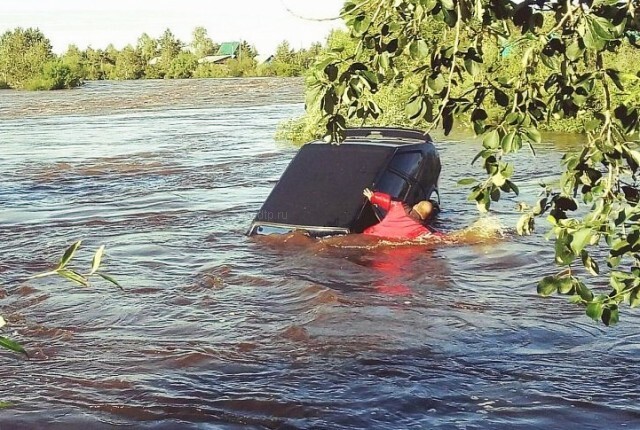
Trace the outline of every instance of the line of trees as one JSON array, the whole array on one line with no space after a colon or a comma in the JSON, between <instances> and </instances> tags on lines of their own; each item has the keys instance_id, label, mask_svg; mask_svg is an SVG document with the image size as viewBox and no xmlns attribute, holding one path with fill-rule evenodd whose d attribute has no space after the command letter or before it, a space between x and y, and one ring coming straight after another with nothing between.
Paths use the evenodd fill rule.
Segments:
<instances>
[{"instance_id":1,"label":"line of trees","mask_svg":"<svg viewBox=\"0 0 640 430\"><path fill-rule=\"evenodd\" d=\"M86 80L182 79L189 78L245 77L254 76L300 76L311 67L322 48L318 42L307 49L294 50L286 40L278 46L275 53L265 61L260 61L256 49L244 40L232 57L221 62L211 62L210 57L218 53L220 45L209 38L206 28L198 27L193 30L191 43L187 44L179 39L168 29L157 39L143 32L135 46L128 45L119 51L111 44L104 49L89 48L82 50L71 44L63 55L54 54L49 40L39 29L19 28L5 32L0 38L0 88L37 90L71 88L79 85Z\"/></svg>"}]
</instances>

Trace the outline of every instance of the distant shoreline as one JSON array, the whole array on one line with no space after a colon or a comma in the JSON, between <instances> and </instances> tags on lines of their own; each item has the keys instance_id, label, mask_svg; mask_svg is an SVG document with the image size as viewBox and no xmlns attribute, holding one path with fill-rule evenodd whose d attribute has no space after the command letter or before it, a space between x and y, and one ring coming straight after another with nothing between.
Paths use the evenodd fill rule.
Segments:
<instances>
[{"instance_id":1,"label":"distant shoreline","mask_svg":"<svg viewBox=\"0 0 640 430\"><path fill-rule=\"evenodd\" d=\"M81 87L66 91L53 91L37 92L21 90L3 90L0 99L0 119L10 120L62 115L79 116L96 115L129 114L167 108L210 108L214 109L239 108L247 108L272 104L304 104L304 78L285 78L245 77L246 78L201 78L165 80L161 79L152 79L121 81L104 80L100 81L90 81Z\"/></svg>"}]
</instances>

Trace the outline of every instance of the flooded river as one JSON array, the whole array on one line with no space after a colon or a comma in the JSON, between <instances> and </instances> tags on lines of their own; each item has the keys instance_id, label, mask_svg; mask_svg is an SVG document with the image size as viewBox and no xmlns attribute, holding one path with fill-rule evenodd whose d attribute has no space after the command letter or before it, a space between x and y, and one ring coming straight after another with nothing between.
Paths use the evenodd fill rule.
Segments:
<instances>
[{"instance_id":1,"label":"flooded river","mask_svg":"<svg viewBox=\"0 0 640 430\"><path fill-rule=\"evenodd\" d=\"M13 405L0 411L0 429L296 429L561 429L640 428L639 313L625 308L618 326L610 329L593 322L562 298L542 299L535 295L535 280L554 271L549 245L541 235L524 239L513 234L516 201L534 202L540 180L553 181L566 139L559 136L540 145L536 159L521 153L517 179L523 195L501 201L483 225L503 231L503 236L464 245L364 249L252 239L243 234L294 153L295 147L273 141L277 123L303 113L302 81L258 79L89 83L78 90L46 93L0 92L0 313L10 322L4 332L24 344L32 358L0 351L0 400ZM444 168L441 181L443 211L436 222L438 229L451 232L477 222L478 214L456 183L460 177L479 175L479 168L468 165L479 145L470 138L437 139ZM69 243L84 239L75 266L88 270L93 249L106 244L105 270L123 284L124 292L97 280L87 289L56 278L28 280L29 276L53 267Z\"/></svg>"}]
</instances>

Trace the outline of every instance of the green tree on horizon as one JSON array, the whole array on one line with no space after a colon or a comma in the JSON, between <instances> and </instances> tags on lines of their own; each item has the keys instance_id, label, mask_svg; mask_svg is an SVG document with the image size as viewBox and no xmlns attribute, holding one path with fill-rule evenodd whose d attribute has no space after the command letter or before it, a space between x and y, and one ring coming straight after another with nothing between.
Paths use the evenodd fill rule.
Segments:
<instances>
[{"instance_id":1,"label":"green tree on horizon","mask_svg":"<svg viewBox=\"0 0 640 430\"><path fill-rule=\"evenodd\" d=\"M143 33L138 39L136 49L139 53L142 60L147 65L150 60L159 55L159 45L157 40L150 37L147 33Z\"/></svg>"},{"instance_id":2,"label":"green tree on horizon","mask_svg":"<svg viewBox=\"0 0 640 430\"><path fill-rule=\"evenodd\" d=\"M14 30L5 32L0 38L0 79L10 86L17 88L23 88L27 85L28 81L34 78L40 73L47 62L54 58L51 43L39 29L31 28L24 29L19 27Z\"/></svg>"},{"instance_id":3,"label":"green tree on horizon","mask_svg":"<svg viewBox=\"0 0 640 430\"><path fill-rule=\"evenodd\" d=\"M145 63L138 50L129 45L128 45L120 51L119 51L115 59L115 65L111 72L108 79L131 80L143 78Z\"/></svg>"},{"instance_id":4,"label":"green tree on horizon","mask_svg":"<svg viewBox=\"0 0 640 430\"><path fill-rule=\"evenodd\" d=\"M219 45L213 42L208 36L207 30L203 27L196 27L192 34L192 39L191 46L193 50L193 54L199 59L208 56L213 55L218 51Z\"/></svg>"}]
</instances>

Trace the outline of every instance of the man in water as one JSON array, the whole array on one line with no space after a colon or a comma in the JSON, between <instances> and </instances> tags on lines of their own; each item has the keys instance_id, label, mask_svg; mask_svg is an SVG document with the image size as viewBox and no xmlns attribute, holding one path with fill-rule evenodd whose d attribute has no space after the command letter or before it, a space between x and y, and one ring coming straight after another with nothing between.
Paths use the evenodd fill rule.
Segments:
<instances>
[{"instance_id":1,"label":"man in water","mask_svg":"<svg viewBox=\"0 0 640 430\"><path fill-rule=\"evenodd\" d=\"M364 230L364 234L388 239L413 240L430 236L441 237L444 235L431 229L423 224L434 214L434 204L430 201L423 201L419 202L412 207L408 206L404 202L392 200L388 194L378 192L374 192L367 188L363 192L364 196L373 204L387 212L383 219L378 223Z\"/></svg>"}]
</instances>

